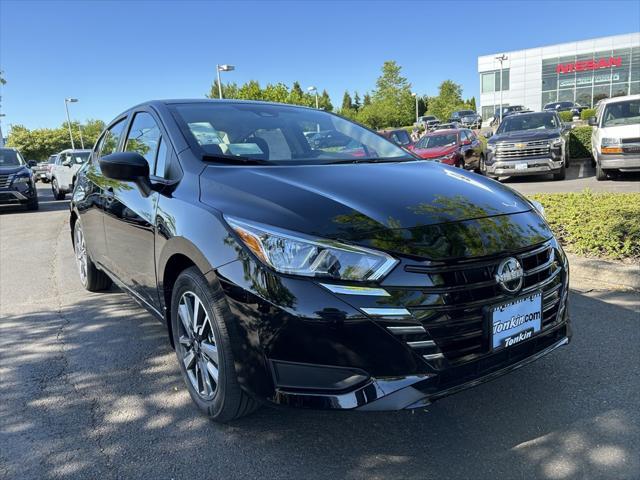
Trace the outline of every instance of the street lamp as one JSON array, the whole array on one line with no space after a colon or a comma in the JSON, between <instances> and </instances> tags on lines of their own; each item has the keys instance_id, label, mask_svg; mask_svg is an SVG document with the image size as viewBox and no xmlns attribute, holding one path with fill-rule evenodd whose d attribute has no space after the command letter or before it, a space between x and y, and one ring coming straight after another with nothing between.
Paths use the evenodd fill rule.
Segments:
<instances>
[{"instance_id":1,"label":"street lamp","mask_svg":"<svg viewBox=\"0 0 640 480\"><path fill-rule=\"evenodd\" d=\"M415 99L415 107L416 125L418 122L418 117L419 119L418 112L418 98L417 93L411 93L411 94Z\"/></svg>"},{"instance_id":2,"label":"street lamp","mask_svg":"<svg viewBox=\"0 0 640 480\"><path fill-rule=\"evenodd\" d=\"M71 127L70 116L69 117L68 103L74 103L78 101L78 99L72 98L65 98L65 106L66 114L68 122L68 127L71 143L72 149L75 149L75 146L72 133Z\"/></svg>"},{"instance_id":3,"label":"street lamp","mask_svg":"<svg viewBox=\"0 0 640 480\"><path fill-rule=\"evenodd\" d=\"M502 105L503 101L503 62L508 59L507 54L503 54L494 58L500 62L500 123L502 123L503 115L503 109Z\"/></svg>"},{"instance_id":4,"label":"street lamp","mask_svg":"<svg viewBox=\"0 0 640 480\"><path fill-rule=\"evenodd\" d=\"M318 91L315 86L311 86L307 88L307 90L309 93L313 92L315 93L315 97L316 109L319 109Z\"/></svg>"},{"instance_id":5,"label":"street lamp","mask_svg":"<svg viewBox=\"0 0 640 480\"><path fill-rule=\"evenodd\" d=\"M220 72L227 72L235 70L235 65L224 64L222 65L216 65L217 79L218 87L219 99L223 99L221 83Z\"/></svg>"}]
</instances>

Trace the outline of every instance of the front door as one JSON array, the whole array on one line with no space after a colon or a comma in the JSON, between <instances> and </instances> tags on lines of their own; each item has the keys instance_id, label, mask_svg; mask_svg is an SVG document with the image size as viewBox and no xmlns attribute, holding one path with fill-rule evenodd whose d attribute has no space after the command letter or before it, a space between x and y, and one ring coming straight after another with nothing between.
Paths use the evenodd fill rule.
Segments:
<instances>
[{"instance_id":1,"label":"front door","mask_svg":"<svg viewBox=\"0 0 640 480\"><path fill-rule=\"evenodd\" d=\"M105 232L108 256L108 268L129 288L142 300L155 308L159 307L155 265L155 219L159 193L153 192L146 197L133 182L114 181L105 192ZM134 113L122 150L136 152L143 156L149 164L149 170L153 176L159 155L166 155L166 149L162 148L161 131L157 122L150 112L141 111Z\"/></svg>"}]
</instances>

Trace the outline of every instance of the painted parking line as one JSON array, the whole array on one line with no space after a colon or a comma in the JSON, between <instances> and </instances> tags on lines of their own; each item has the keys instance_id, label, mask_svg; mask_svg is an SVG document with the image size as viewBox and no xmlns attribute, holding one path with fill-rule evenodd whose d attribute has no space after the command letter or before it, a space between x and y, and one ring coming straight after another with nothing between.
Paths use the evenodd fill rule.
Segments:
<instances>
[{"instance_id":1,"label":"painted parking line","mask_svg":"<svg viewBox=\"0 0 640 480\"><path fill-rule=\"evenodd\" d=\"M583 161L580 165L578 176L578 178L584 178L585 163Z\"/></svg>"}]
</instances>

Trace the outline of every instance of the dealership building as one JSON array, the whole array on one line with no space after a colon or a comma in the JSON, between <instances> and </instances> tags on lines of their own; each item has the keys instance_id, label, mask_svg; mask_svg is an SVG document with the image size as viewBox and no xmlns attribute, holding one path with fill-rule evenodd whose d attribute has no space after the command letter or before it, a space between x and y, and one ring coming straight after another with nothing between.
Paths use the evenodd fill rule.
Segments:
<instances>
[{"instance_id":1,"label":"dealership building","mask_svg":"<svg viewBox=\"0 0 640 480\"><path fill-rule=\"evenodd\" d=\"M500 104L500 97L502 92L502 105L522 105L533 111L540 111L545 104L557 101L573 101L586 106L592 106L603 98L640 93L640 32L508 52L502 52L478 57L478 69L480 80L480 98L481 112L484 119L491 117Z\"/></svg>"}]
</instances>

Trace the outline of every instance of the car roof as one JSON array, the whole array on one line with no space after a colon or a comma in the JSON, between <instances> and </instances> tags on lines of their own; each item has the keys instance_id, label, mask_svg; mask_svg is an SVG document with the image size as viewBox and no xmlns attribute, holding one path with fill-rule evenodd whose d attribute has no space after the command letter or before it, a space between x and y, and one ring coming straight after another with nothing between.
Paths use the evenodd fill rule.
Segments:
<instances>
[{"instance_id":1,"label":"car roof","mask_svg":"<svg viewBox=\"0 0 640 480\"><path fill-rule=\"evenodd\" d=\"M67 149L60 151L58 154L74 152L90 152L93 150L89 149Z\"/></svg>"},{"instance_id":2,"label":"car roof","mask_svg":"<svg viewBox=\"0 0 640 480\"><path fill-rule=\"evenodd\" d=\"M635 94L633 95L621 96L617 97L609 98L601 100L598 104L607 104L620 102L632 100L640 100L640 94Z\"/></svg>"}]
</instances>

